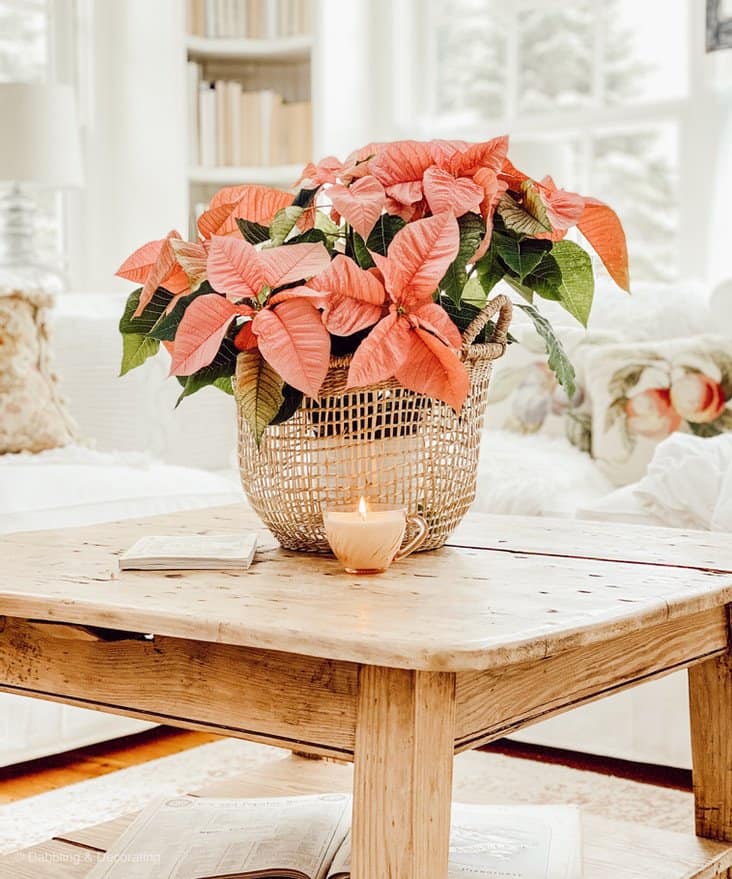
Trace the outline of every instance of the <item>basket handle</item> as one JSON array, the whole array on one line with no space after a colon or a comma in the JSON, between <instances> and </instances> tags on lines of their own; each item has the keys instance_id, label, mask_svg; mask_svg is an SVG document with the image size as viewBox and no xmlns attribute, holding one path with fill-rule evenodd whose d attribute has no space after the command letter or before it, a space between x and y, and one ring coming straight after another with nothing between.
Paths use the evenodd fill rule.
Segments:
<instances>
[{"instance_id":1,"label":"basket handle","mask_svg":"<svg viewBox=\"0 0 732 879\"><path fill-rule=\"evenodd\" d=\"M497 312L499 313L491 342L501 345L504 351L507 344L507 336L512 314L512 304L510 299L501 293L489 301L467 327L462 335L463 343L463 350L467 350L473 343L478 335Z\"/></svg>"}]
</instances>

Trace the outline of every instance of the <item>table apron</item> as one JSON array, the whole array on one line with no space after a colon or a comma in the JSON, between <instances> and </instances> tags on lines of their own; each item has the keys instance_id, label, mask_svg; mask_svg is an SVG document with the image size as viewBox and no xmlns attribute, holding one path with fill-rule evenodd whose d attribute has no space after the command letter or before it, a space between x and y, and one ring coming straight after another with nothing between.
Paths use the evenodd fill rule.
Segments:
<instances>
[{"instance_id":1,"label":"table apron","mask_svg":"<svg viewBox=\"0 0 732 879\"><path fill-rule=\"evenodd\" d=\"M602 642L581 646L538 660L494 670L458 673L456 692L456 752L475 748L571 709L687 667L727 652L729 639L728 611L724 605L641 628Z\"/></svg>"},{"instance_id":2,"label":"table apron","mask_svg":"<svg viewBox=\"0 0 732 879\"><path fill-rule=\"evenodd\" d=\"M0 690L186 728L197 729L353 761L358 719L359 681L364 665L269 650L158 636L148 638L132 633L108 632L71 625L0 616ZM722 606L620 634L609 640L566 650L539 660L486 671L455 673L455 752L476 747L583 704L725 653L728 648L728 610Z\"/></svg>"},{"instance_id":3,"label":"table apron","mask_svg":"<svg viewBox=\"0 0 732 879\"><path fill-rule=\"evenodd\" d=\"M0 690L186 728L199 729L319 754L351 759L354 748L358 665L275 651L165 637L144 638L68 625L0 617Z\"/></svg>"}]
</instances>

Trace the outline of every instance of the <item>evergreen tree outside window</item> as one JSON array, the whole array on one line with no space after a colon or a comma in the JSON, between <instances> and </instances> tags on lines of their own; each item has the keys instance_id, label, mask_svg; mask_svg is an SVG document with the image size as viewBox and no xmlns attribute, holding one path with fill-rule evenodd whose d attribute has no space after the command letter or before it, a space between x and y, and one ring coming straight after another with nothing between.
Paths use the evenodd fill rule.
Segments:
<instances>
[{"instance_id":1,"label":"evergreen tree outside window","mask_svg":"<svg viewBox=\"0 0 732 879\"><path fill-rule=\"evenodd\" d=\"M414 79L418 90L411 105L416 109L409 127L413 134L480 139L508 131L516 142L549 140L568 145L571 155L569 178L559 183L610 200L623 221L629 240L632 277L637 280L669 281L678 276L680 205L678 170L683 108L689 94L688 0L512 0L511 4L496 0L415 0L414 13L425 22L415 45L415 64L425 75Z\"/></svg>"}]
</instances>

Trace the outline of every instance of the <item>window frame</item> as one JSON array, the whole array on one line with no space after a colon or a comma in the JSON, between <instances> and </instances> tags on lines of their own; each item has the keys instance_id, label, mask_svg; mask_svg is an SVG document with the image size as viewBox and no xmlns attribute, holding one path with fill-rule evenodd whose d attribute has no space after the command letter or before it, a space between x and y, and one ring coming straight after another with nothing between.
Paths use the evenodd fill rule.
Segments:
<instances>
[{"instance_id":1,"label":"window frame","mask_svg":"<svg viewBox=\"0 0 732 879\"><path fill-rule=\"evenodd\" d=\"M656 125L672 124L676 132L679 175L676 181L679 219L675 245L678 252L678 277L707 278L710 263L709 206L714 200L713 174L683 173L688 168L711 168L719 161L718 142L722 126L719 111L720 92L729 109L732 104L732 96L728 87L714 83L716 71L709 57L704 55L705 8L693 0L686 0L688 85L685 96L653 100L640 99L624 104L596 106L602 97L601 55L603 44L597 16L593 84L593 105L541 114L533 113L530 119L509 111L517 106L517 50L514 41L509 42L509 65L513 66L513 75L508 76L507 113L500 118L468 121L434 114L434 93L426 96L425 85L433 83L438 71L421 71L419 58L425 58L425 43L434 31L429 18L431 9L419 0L398 0L393 6L393 28L399 39L394 56L394 102L393 137L420 139L438 137L481 140L509 131L513 142L564 141L568 138L579 141L586 157L598 137L620 131L646 131ZM589 192L589 167L585 161L584 176L565 184ZM514 17L536 0L514 0L510 7Z\"/></svg>"}]
</instances>

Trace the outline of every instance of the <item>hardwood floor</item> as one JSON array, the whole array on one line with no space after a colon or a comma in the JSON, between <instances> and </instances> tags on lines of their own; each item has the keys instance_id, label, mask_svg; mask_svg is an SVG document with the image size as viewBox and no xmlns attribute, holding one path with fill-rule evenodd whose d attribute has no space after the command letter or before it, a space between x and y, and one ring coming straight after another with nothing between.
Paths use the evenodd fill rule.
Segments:
<instances>
[{"instance_id":1,"label":"hardwood floor","mask_svg":"<svg viewBox=\"0 0 732 879\"><path fill-rule=\"evenodd\" d=\"M219 736L164 727L157 727L144 733L80 749L60 755L0 769L0 805L9 803L160 758L218 740ZM500 740L480 750L542 762L559 764L582 770L617 776L664 787L691 791L691 775L689 771L635 763L505 740Z\"/></svg>"},{"instance_id":2,"label":"hardwood floor","mask_svg":"<svg viewBox=\"0 0 732 879\"><path fill-rule=\"evenodd\" d=\"M158 727L140 734L98 744L59 755L0 769L0 805L57 789L72 784L101 776L218 740L219 736L164 727Z\"/></svg>"}]
</instances>

